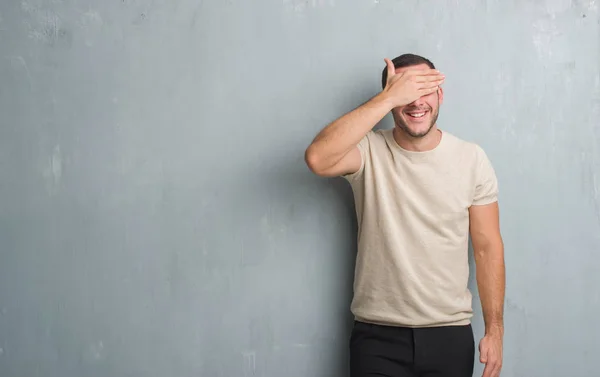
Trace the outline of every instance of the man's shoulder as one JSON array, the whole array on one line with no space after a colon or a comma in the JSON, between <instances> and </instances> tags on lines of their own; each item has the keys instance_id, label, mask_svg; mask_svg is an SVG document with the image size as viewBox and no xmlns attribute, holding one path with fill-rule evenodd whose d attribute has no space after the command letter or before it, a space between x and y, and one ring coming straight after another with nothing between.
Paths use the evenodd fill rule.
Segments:
<instances>
[{"instance_id":1,"label":"man's shoulder","mask_svg":"<svg viewBox=\"0 0 600 377\"><path fill-rule=\"evenodd\" d=\"M444 131L444 136L447 140L447 144L449 145L451 149L453 154L462 156L464 158L472 158L477 160L485 156L485 152L482 146L478 143L474 141L466 139L448 131Z\"/></svg>"},{"instance_id":2,"label":"man's shoulder","mask_svg":"<svg viewBox=\"0 0 600 377\"><path fill-rule=\"evenodd\" d=\"M381 141L385 141L388 136L393 130L391 129L371 129L365 136L370 139L369 140L374 142Z\"/></svg>"},{"instance_id":3,"label":"man's shoulder","mask_svg":"<svg viewBox=\"0 0 600 377\"><path fill-rule=\"evenodd\" d=\"M473 141L467 139L452 132L451 132L444 130L444 137L446 137L449 142L450 143L455 146L461 148L475 148L479 145Z\"/></svg>"},{"instance_id":4,"label":"man's shoulder","mask_svg":"<svg viewBox=\"0 0 600 377\"><path fill-rule=\"evenodd\" d=\"M359 144L360 147L371 150L376 150L386 145L389 135L392 130L388 129L373 129L368 131L362 139Z\"/></svg>"}]
</instances>

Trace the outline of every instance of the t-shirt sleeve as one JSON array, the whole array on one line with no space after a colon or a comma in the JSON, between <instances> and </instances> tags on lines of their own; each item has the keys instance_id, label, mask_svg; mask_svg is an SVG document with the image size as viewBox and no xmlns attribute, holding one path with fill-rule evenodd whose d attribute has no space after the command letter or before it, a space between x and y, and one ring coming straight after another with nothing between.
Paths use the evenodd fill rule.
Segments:
<instances>
[{"instance_id":1,"label":"t-shirt sleeve","mask_svg":"<svg viewBox=\"0 0 600 377\"><path fill-rule=\"evenodd\" d=\"M371 131L365 135L357 145L359 151L361 156L361 161L360 168L356 172L343 175L341 176L347 180L347 181L352 182L362 178L364 176L364 172L366 163L366 159L368 155L369 143L369 138Z\"/></svg>"},{"instance_id":2,"label":"t-shirt sleeve","mask_svg":"<svg viewBox=\"0 0 600 377\"><path fill-rule=\"evenodd\" d=\"M481 147L477 146L477 166L474 195L472 205L483 205L492 203L498 201L498 180L491 162L485 152Z\"/></svg>"}]
</instances>

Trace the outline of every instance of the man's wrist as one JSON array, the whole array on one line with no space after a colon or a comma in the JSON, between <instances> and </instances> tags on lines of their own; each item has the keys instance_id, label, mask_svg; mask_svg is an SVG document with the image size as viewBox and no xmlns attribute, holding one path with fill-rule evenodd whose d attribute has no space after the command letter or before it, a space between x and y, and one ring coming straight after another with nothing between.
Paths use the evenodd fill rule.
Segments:
<instances>
[{"instance_id":1,"label":"man's wrist","mask_svg":"<svg viewBox=\"0 0 600 377\"><path fill-rule=\"evenodd\" d=\"M384 90L376 95L374 98L375 102L384 106L388 112L397 106L394 103L392 96L391 96Z\"/></svg>"},{"instance_id":2,"label":"man's wrist","mask_svg":"<svg viewBox=\"0 0 600 377\"><path fill-rule=\"evenodd\" d=\"M504 327L502 323L494 323L487 326L486 325L485 333L486 335L503 338L504 333Z\"/></svg>"}]
</instances>

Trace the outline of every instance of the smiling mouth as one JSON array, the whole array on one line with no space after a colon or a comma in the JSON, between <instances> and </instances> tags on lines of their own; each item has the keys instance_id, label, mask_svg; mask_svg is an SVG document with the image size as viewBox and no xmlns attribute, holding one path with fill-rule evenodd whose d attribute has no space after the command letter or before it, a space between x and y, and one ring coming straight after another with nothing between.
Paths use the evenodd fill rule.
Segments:
<instances>
[{"instance_id":1,"label":"smiling mouth","mask_svg":"<svg viewBox=\"0 0 600 377\"><path fill-rule=\"evenodd\" d=\"M419 112L410 112L404 113L409 117L414 119L418 119L423 117L429 112L427 111L421 111Z\"/></svg>"}]
</instances>

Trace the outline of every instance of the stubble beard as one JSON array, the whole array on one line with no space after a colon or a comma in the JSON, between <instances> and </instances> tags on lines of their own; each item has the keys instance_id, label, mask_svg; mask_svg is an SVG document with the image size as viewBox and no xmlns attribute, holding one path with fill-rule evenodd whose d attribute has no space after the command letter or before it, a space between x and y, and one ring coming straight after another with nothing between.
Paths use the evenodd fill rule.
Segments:
<instances>
[{"instance_id":1,"label":"stubble beard","mask_svg":"<svg viewBox=\"0 0 600 377\"><path fill-rule=\"evenodd\" d=\"M408 125L403 118L403 114L396 117L397 118L395 123L398 128L409 136L413 138L421 138L427 135L431 130L436 123L439 115L439 100L438 105L436 109L435 113L433 113L431 107L428 111L432 114L432 118L429 127L424 131L418 133L414 132L410 129Z\"/></svg>"}]
</instances>

